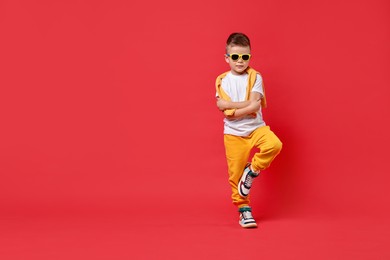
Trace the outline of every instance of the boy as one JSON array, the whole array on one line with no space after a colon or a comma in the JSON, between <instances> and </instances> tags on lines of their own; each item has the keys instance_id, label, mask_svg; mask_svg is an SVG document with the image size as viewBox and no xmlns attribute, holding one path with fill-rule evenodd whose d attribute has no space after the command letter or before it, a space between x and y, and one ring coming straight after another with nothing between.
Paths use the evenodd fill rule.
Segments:
<instances>
[{"instance_id":1,"label":"boy","mask_svg":"<svg viewBox=\"0 0 390 260\"><path fill-rule=\"evenodd\" d=\"M226 48L225 61L230 65L230 71L224 73L217 77L216 81L217 97L217 107L224 112L224 142L229 175L229 180L232 190L232 196L233 204L238 207L239 215L239 224L245 228L250 228L257 227L256 221L252 218L249 195L253 180L258 177L261 171L267 168L279 153L282 147L282 143L264 122L261 111L266 105L265 95L261 75L249 66L251 55L250 53L251 49L249 37L242 33L233 33L228 37ZM247 163L252 148L260 149L254 155L250 163Z\"/></svg>"}]
</instances>

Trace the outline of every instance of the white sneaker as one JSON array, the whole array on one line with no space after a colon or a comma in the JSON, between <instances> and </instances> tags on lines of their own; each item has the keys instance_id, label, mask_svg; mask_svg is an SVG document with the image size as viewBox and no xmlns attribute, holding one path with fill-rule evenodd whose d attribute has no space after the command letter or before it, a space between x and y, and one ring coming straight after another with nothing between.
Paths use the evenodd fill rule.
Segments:
<instances>
[{"instance_id":1,"label":"white sneaker","mask_svg":"<svg viewBox=\"0 0 390 260\"><path fill-rule=\"evenodd\" d=\"M238 184L238 191L240 196L242 197L246 197L249 195L250 189L252 185L253 180L260 174L258 174L255 173L250 170L250 164L247 164L247 165L244 170L243 174Z\"/></svg>"},{"instance_id":2,"label":"white sneaker","mask_svg":"<svg viewBox=\"0 0 390 260\"><path fill-rule=\"evenodd\" d=\"M239 224L244 228L256 228L257 226L257 224L252 215L250 207L244 207L239 209L240 214L239 218Z\"/></svg>"}]
</instances>

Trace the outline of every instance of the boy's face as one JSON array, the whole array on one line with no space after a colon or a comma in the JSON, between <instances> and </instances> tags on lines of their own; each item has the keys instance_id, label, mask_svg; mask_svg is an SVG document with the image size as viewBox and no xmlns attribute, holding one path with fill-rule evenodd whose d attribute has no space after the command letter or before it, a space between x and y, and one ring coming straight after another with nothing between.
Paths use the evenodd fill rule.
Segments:
<instances>
[{"instance_id":1,"label":"boy's face","mask_svg":"<svg viewBox=\"0 0 390 260\"><path fill-rule=\"evenodd\" d=\"M233 74L238 75L243 74L249 65L250 59L246 60L244 60L241 56L236 60L234 60L230 57L228 55L237 54L241 55L246 54L250 54L250 47L248 46L238 46L234 45L232 46L228 46L227 49L227 56L226 54L225 56L225 60L229 65Z\"/></svg>"}]
</instances>

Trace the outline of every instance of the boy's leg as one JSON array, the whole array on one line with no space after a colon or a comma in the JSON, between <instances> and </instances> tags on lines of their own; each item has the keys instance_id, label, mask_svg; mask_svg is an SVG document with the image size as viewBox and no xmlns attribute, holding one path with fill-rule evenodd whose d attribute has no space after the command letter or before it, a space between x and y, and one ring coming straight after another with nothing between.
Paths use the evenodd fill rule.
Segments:
<instances>
[{"instance_id":1,"label":"boy's leg","mask_svg":"<svg viewBox=\"0 0 390 260\"><path fill-rule=\"evenodd\" d=\"M249 197L244 198L239 195L238 188L238 184L242 175L248 159L250 154L250 144L247 138L240 137L231 135L224 135L224 140L226 155L227 162L229 175L229 182L231 186L232 192L232 196L233 204L239 207L239 208L243 207L248 206L250 202Z\"/></svg>"},{"instance_id":2,"label":"boy's leg","mask_svg":"<svg viewBox=\"0 0 390 260\"><path fill-rule=\"evenodd\" d=\"M280 152L282 148L282 144L278 137L271 131L269 126L265 126L260 128L259 128L252 133L250 137L251 143L252 141L252 146L260 149L260 151L255 154L252 159L252 169L255 171L260 171L268 168L271 163L274 159Z\"/></svg>"}]
</instances>

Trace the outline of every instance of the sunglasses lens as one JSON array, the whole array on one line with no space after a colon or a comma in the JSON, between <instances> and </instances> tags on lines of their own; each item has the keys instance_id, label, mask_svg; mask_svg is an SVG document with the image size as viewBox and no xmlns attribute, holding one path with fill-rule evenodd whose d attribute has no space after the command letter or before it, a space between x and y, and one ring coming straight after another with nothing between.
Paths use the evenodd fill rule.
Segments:
<instances>
[{"instance_id":1,"label":"sunglasses lens","mask_svg":"<svg viewBox=\"0 0 390 260\"><path fill-rule=\"evenodd\" d=\"M230 56L233 61L234 59L234 61L239 59L239 55L237 54L233 54Z\"/></svg>"},{"instance_id":2,"label":"sunglasses lens","mask_svg":"<svg viewBox=\"0 0 390 260\"><path fill-rule=\"evenodd\" d=\"M250 59L250 56L246 54L244 54L243 56L242 54L242 58L245 62L246 61Z\"/></svg>"}]
</instances>

